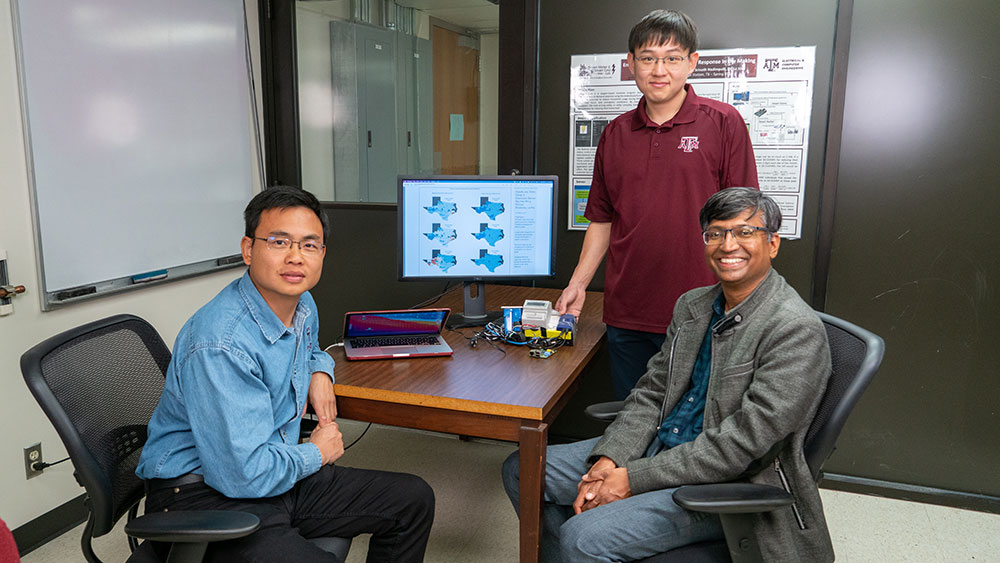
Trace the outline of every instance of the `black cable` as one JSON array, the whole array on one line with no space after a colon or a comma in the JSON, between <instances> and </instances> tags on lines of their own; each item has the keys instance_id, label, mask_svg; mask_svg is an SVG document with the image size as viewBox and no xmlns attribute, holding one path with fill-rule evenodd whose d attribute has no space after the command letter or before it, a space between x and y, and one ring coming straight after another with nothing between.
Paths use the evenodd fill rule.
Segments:
<instances>
[{"instance_id":1,"label":"black cable","mask_svg":"<svg viewBox=\"0 0 1000 563\"><path fill-rule=\"evenodd\" d=\"M497 345L494 341L490 339L486 339L487 343L488 343L495 349L499 351L503 354L506 355L506 350L498 346Z\"/></svg>"},{"instance_id":2,"label":"black cable","mask_svg":"<svg viewBox=\"0 0 1000 563\"><path fill-rule=\"evenodd\" d=\"M521 346L527 344L527 339L520 330L520 325L515 326L512 331L507 331L501 323L497 321L487 323L487 325L476 335L491 342L498 341L513 345Z\"/></svg>"},{"instance_id":3,"label":"black cable","mask_svg":"<svg viewBox=\"0 0 1000 563\"><path fill-rule=\"evenodd\" d=\"M467 340L470 346L474 348L477 346L480 339L484 340L488 343L495 349L506 355L506 351L496 345L492 340L496 340L485 334L485 329L475 333L471 336L468 335L456 328L448 327L447 330L457 333Z\"/></svg>"},{"instance_id":4,"label":"black cable","mask_svg":"<svg viewBox=\"0 0 1000 563\"><path fill-rule=\"evenodd\" d=\"M372 426L372 422L369 422L364 430L357 438L344 448L345 451L356 444L367 432Z\"/></svg>"},{"instance_id":5,"label":"black cable","mask_svg":"<svg viewBox=\"0 0 1000 563\"><path fill-rule=\"evenodd\" d=\"M71 458L67 457L52 463L40 462L36 462L31 465L32 469L36 471L41 471L47 468L69 460Z\"/></svg>"},{"instance_id":6,"label":"black cable","mask_svg":"<svg viewBox=\"0 0 1000 563\"><path fill-rule=\"evenodd\" d=\"M528 337L522 332L526 325L515 325L511 331L507 331L502 323L496 322L490 322L472 338L477 339L481 338L491 343L498 342L519 346L525 346L531 349L549 349L554 350L566 344L566 340L560 336L546 337Z\"/></svg>"},{"instance_id":7,"label":"black cable","mask_svg":"<svg viewBox=\"0 0 1000 563\"><path fill-rule=\"evenodd\" d=\"M566 341L564 339L557 337L544 338L538 337L534 337L527 340L527 347L534 349L556 349L564 345Z\"/></svg>"},{"instance_id":8,"label":"black cable","mask_svg":"<svg viewBox=\"0 0 1000 563\"><path fill-rule=\"evenodd\" d=\"M468 335L464 332L454 327L446 327L446 330L457 333L461 336L466 339L471 347L476 347L480 334L476 333L471 336Z\"/></svg>"},{"instance_id":9,"label":"black cable","mask_svg":"<svg viewBox=\"0 0 1000 563\"><path fill-rule=\"evenodd\" d=\"M426 307L438 301L444 295L449 292L449 287L452 283L452 279L446 282L443 290L438 294L424 301L413 306L409 307L409 309L417 309Z\"/></svg>"}]
</instances>

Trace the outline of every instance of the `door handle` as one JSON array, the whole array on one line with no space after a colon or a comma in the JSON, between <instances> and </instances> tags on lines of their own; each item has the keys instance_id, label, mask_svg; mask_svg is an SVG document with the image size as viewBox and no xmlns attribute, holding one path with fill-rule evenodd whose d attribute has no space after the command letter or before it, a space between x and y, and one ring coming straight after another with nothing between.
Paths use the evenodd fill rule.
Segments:
<instances>
[{"instance_id":1,"label":"door handle","mask_svg":"<svg viewBox=\"0 0 1000 563\"><path fill-rule=\"evenodd\" d=\"M367 134L367 146L368 148L372 148L372 131L368 129Z\"/></svg>"},{"instance_id":2,"label":"door handle","mask_svg":"<svg viewBox=\"0 0 1000 563\"><path fill-rule=\"evenodd\" d=\"M13 311L13 306L10 300L17 295L25 292L25 286L21 285L13 285L9 283L7 263L7 253L5 249L0 249L0 316L10 315Z\"/></svg>"}]
</instances>

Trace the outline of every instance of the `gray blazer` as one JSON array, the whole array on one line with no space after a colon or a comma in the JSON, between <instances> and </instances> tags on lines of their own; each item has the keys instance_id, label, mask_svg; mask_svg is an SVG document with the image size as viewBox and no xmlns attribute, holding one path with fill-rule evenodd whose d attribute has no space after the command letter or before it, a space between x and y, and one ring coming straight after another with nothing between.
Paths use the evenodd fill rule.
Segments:
<instances>
[{"instance_id":1,"label":"gray blazer","mask_svg":"<svg viewBox=\"0 0 1000 563\"><path fill-rule=\"evenodd\" d=\"M694 289L679 298L662 350L650 359L647 370L626 401L626 405L591 452L591 461L602 455L627 468L632 494L690 484L732 481L747 481L781 487L792 493L796 500L793 507L760 514L754 524L765 561L814 562L833 561L834 555L819 495L803 455L803 442L829 378L831 363L825 329L814 312L773 268L749 297L725 314L712 338L712 358L702 433L695 440L644 458L661 422L689 388L691 372L712 315L712 303L721 291L720 285Z\"/></svg>"}]
</instances>

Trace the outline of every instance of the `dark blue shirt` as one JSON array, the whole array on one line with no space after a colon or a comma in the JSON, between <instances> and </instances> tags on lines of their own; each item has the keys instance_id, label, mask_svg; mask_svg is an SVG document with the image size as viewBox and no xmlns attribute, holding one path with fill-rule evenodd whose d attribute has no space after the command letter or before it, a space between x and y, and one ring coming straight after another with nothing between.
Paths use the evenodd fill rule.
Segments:
<instances>
[{"instance_id":1,"label":"dark blue shirt","mask_svg":"<svg viewBox=\"0 0 1000 563\"><path fill-rule=\"evenodd\" d=\"M690 387L671 412L666 416L659 429L657 435L664 448L670 448L694 440L702 431L705 405L710 373L711 361L712 327L724 317L724 294L720 294L713 304L713 316L709 324L692 370Z\"/></svg>"}]
</instances>

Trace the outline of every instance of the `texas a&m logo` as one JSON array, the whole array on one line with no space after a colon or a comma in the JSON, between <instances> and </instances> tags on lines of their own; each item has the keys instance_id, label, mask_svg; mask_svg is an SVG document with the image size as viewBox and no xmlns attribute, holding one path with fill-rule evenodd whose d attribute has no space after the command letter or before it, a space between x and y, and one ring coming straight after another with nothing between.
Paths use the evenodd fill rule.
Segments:
<instances>
[{"instance_id":1,"label":"texas a&m logo","mask_svg":"<svg viewBox=\"0 0 1000 563\"><path fill-rule=\"evenodd\" d=\"M681 137L681 141L679 146L677 148L682 150L687 153L693 152L693 150L699 149L699 141L697 136L690 136L686 137Z\"/></svg>"}]
</instances>

